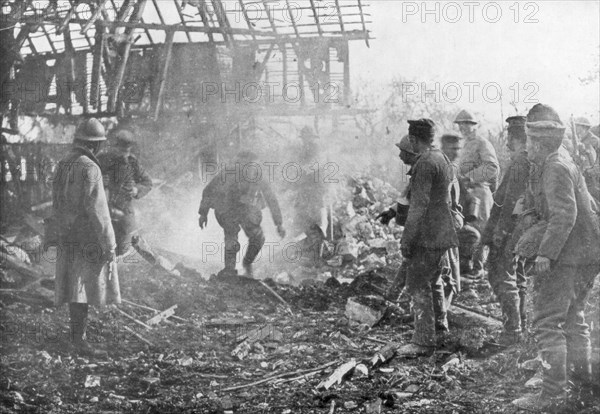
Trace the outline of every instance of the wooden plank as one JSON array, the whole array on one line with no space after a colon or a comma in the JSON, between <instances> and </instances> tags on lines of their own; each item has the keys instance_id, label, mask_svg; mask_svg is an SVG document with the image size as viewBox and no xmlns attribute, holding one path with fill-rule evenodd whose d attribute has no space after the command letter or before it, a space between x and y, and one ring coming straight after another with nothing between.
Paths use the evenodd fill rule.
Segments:
<instances>
[{"instance_id":1,"label":"wooden plank","mask_svg":"<svg viewBox=\"0 0 600 414\"><path fill-rule=\"evenodd\" d=\"M158 120L166 87L172 54L172 49L174 36L175 32L171 30L167 32L167 36L165 41L163 54L164 54L163 62L163 66L161 70L159 88L153 112L154 120Z\"/></svg>"},{"instance_id":2,"label":"wooden plank","mask_svg":"<svg viewBox=\"0 0 600 414\"><path fill-rule=\"evenodd\" d=\"M328 389L335 384L340 384L345 376L351 371L352 371L357 364L356 360L353 357L351 360L343 364L339 367L325 380L319 383L316 388L318 390L323 389L327 390Z\"/></svg>"},{"instance_id":3,"label":"wooden plank","mask_svg":"<svg viewBox=\"0 0 600 414\"><path fill-rule=\"evenodd\" d=\"M150 330L152 329L151 327L143 322L132 316L115 306L114 309L116 309L118 313L119 313L128 319L129 319L143 327Z\"/></svg>"},{"instance_id":4,"label":"wooden plank","mask_svg":"<svg viewBox=\"0 0 600 414\"><path fill-rule=\"evenodd\" d=\"M154 316L146 321L146 324L150 326L156 325L165 320L174 314L177 307L177 305L174 305Z\"/></svg>"}]
</instances>

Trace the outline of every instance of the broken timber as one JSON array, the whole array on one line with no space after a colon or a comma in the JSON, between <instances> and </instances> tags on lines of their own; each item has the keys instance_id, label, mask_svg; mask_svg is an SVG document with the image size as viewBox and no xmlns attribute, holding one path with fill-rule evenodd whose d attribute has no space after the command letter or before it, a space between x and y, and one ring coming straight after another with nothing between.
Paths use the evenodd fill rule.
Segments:
<instances>
[{"instance_id":1,"label":"broken timber","mask_svg":"<svg viewBox=\"0 0 600 414\"><path fill-rule=\"evenodd\" d=\"M151 264L159 267L166 271L170 275L180 277L180 272L174 268L176 267L165 258L153 252L151 248L147 242L140 236L136 236L132 238L132 244L136 251L146 260Z\"/></svg>"},{"instance_id":2,"label":"broken timber","mask_svg":"<svg viewBox=\"0 0 600 414\"><path fill-rule=\"evenodd\" d=\"M146 321L146 324L150 326L156 325L165 320L174 314L175 310L177 307L177 305L174 305L159 313Z\"/></svg>"},{"instance_id":3,"label":"broken timber","mask_svg":"<svg viewBox=\"0 0 600 414\"><path fill-rule=\"evenodd\" d=\"M345 363L336 369L328 378L317 385L316 389L325 389L325 390L329 389L332 385L336 384L340 384L345 376L349 374L354 368L357 364L356 360L353 357L351 360Z\"/></svg>"}]
</instances>

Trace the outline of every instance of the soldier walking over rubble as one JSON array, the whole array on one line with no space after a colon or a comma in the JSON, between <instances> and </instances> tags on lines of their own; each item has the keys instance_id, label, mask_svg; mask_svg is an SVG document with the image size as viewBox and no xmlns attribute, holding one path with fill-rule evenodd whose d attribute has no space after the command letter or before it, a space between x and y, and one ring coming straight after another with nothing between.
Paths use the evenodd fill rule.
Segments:
<instances>
[{"instance_id":1,"label":"soldier walking over rubble","mask_svg":"<svg viewBox=\"0 0 600 414\"><path fill-rule=\"evenodd\" d=\"M225 240L224 245L224 255L225 267L218 275L231 276L237 275L236 266L236 257L241 247L237 237L241 227L250 241L242 264L248 276L253 276L253 270L252 265L263 247L265 239L261 226L262 218L262 209L268 206L280 237L285 237L280 208L276 197L256 160L258 159L257 155L249 151L242 151L236 157L230 170L223 170L211 180L204 190L199 210L199 225L202 230L206 226L209 210L214 209L216 219L224 231Z\"/></svg>"},{"instance_id":2,"label":"soldier walking over rubble","mask_svg":"<svg viewBox=\"0 0 600 414\"><path fill-rule=\"evenodd\" d=\"M402 254L408 261L406 280L406 288L411 297L411 305L414 316L414 332L411 343L399 349L399 354L421 355L430 353L436 344L436 328L432 290L432 286L438 284L441 276L440 270L444 256L447 250L458 245L451 209L450 185L452 181L452 168L448 159L441 151L432 145L435 132L435 124L431 119L408 120L411 145L419 156L413 168L410 191L410 204L402 238Z\"/></svg>"},{"instance_id":3,"label":"soldier walking over rubble","mask_svg":"<svg viewBox=\"0 0 600 414\"><path fill-rule=\"evenodd\" d=\"M592 382L590 331L584 316L584 308L596 275L600 272L600 226L595 205L587 189L584 179L566 150L561 145L565 132L565 127L556 112L549 106L537 104L528 112L526 125L528 158L541 171L540 180L532 182L535 209L538 217L546 226L539 226L538 237L531 237L523 243L535 244L536 249L534 289L536 293L534 309L534 325L541 355L548 368L543 371L542 394L526 396L512 402L519 407L538 410L564 404L567 396L567 378L577 388L573 391L584 391ZM527 239L530 235L526 231L522 238ZM574 371L568 372L571 365Z\"/></svg>"},{"instance_id":4,"label":"soldier walking over rubble","mask_svg":"<svg viewBox=\"0 0 600 414\"><path fill-rule=\"evenodd\" d=\"M526 149L525 116L513 116L506 119L508 126L507 131L508 135L507 146L510 152L510 161L498 190L494 193L494 203L489 220L482 236L482 244L489 246L490 250L488 258L488 279L493 290L501 305L504 320L504 330L499 342L504 345L510 345L519 341L524 321L521 317L521 310L525 303L526 286L518 286L517 275L514 268L513 253L509 245L509 240L516 224L516 219L513 214L517 202L524 193L529 179L529 165Z\"/></svg>"},{"instance_id":5,"label":"soldier walking over rubble","mask_svg":"<svg viewBox=\"0 0 600 414\"><path fill-rule=\"evenodd\" d=\"M104 127L98 120L91 118L80 125L76 132L73 147L67 156L60 161L53 183L53 199L54 219L58 238L56 270L55 301L57 307L65 302L69 304L72 344L76 352L94 356L100 353L85 341L89 305L102 305L120 302L119 282L115 260L116 241L110 217L99 163L95 156L105 139Z\"/></svg>"},{"instance_id":6,"label":"soldier walking over rubble","mask_svg":"<svg viewBox=\"0 0 600 414\"><path fill-rule=\"evenodd\" d=\"M479 203L476 213L475 226L481 233L486 225L493 203L492 192L498 177L499 165L494 147L489 141L478 136L475 127L478 123L468 111L462 110L454 121L458 126L465 141L459 163L459 179L461 183L467 190ZM473 262L473 269L461 269L462 273L471 273L475 276L480 276L483 271L484 256L482 246L475 250L472 258Z\"/></svg>"},{"instance_id":7,"label":"soldier walking over rubble","mask_svg":"<svg viewBox=\"0 0 600 414\"><path fill-rule=\"evenodd\" d=\"M152 188L152 179L140 165L136 156L132 154L132 148L135 143L132 133L127 130L121 130L116 133L116 142L114 147L98 156L103 175L107 192L110 213L117 242L117 248L116 252L117 256L125 255L131 247L131 240L136 231L135 212L133 205L133 200L143 198Z\"/></svg>"}]
</instances>

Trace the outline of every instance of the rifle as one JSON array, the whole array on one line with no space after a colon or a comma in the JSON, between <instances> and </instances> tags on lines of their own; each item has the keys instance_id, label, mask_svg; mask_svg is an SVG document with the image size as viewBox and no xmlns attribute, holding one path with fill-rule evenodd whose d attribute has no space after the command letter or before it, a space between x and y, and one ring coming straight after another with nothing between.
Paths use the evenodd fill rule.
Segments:
<instances>
[{"instance_id":1,"label":"rifle","mask_svg":"<svg viewBox=\"0 0 600 414\"><path fill-rule=\"evenodd\" d=\"M570 121L570 126L572 134L571 136L572 144L574 148L574 154L575 158L579 158L579 141L574 121L573 114L571 114Z\"/></svg>"}]
</instances>

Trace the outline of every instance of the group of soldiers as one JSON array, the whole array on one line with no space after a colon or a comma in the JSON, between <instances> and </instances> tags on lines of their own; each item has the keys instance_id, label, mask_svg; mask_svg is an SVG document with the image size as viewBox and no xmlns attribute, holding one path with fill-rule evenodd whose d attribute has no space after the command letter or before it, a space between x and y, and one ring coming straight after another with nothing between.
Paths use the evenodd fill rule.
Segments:
<instances>
[{"instance_id":1,"label":"group of soldiers","mask_svg":"<svg viewBox=\"0 0 600 414\"><path fill-rule=\"evenodd\" d=\"M598 177L598 138L591 132L588 120L578 118L571 132L582 140L565 141L566 128L554 108L538 103L526 115L507 118L507 146L511 158L498 188L499 165L494 148L489 141L477 136L475 118L465 110L454 119L462 135L442 135L440 150L433 145L436 126L431 119L409 120L409 134L397 144L402 162L411 166L404 204L400 204L378 216L386 224L393 218L404 227L401 244L404 261L388 294L390 299L396 299L401 286L410 295L414 322L414 332L410 343L398 349L400 354L427 355L439 344L448 328L446 312L459 271L471 278L481 277L487 260L489 282L500 303L504 319L504 328L499 342L506 346L517 343L526 325L525 299L527 290L527 276L535 274L535 297L533 321L541 357L545 364L541 394L528 395L513 402L521 408L544 408L565 403L568 392L590 392L592 383L590 331L584 317L584 307L595 278L600 272L600 229L598 201L594 192ZM447 278L448 270L453 274L454 278Z\"/></svg>"},{"instance_id":2,"label":"group of soldiers","mask_svg":"<svg viewBox=\"0 0 600 414\"><path fill-rule=\"evenodd\" d=\"M572 133L582 139L565 142L566 127L553 108L538 103L526 115L507 118L507 145L511 159L497 188L500 166L492 143L477 135L477 122L468 111L461 111L455 120L461 135L443 134L440 149L433 145L437 127L431 119L410 120L408 134L397 144L402 161L411 166L409 184L401 203L378 216L386 224L393 219L404 227L401 243L403 262L391 290L393 297L402 287L411 297L415 328L411 342L399 350L400 354L424 355L433 351L448 330L446 312L462 273L472 278L482 277L487 260L488 279L501 305L505 323L499 342L508 346L518 342L526 324L525 298L528 274L535 274L536 299L533 320L542 358L551 366L544 371L542 394L515 401L519 406L554 404L567 398L567 380L583 389L591 383L589 328L584 319L584 305L595 278L600 271L600 229L597 200L593 197L598 177L598 138L589 131L589 124L580 119ZM112 149L99 155L101 145L106 139L103 125L91 118L78 127L71 152L60 162L53 184L54 225L58 248L69 249L69 254L59 254L56 266L56 304L69 303L73 346L77 352L96 354L84 339L88 306L121 302L115 257L127 254L131 237L136 230L133 200L144 196L152 188L152 181L131 153L134 143L131 131L118 130ZM268 205L280 238L286 234L278 201L266 179L251 176L253 169L242 168L258 161L256 154L244 150L232 161L237 174L217 175L205 188L199 210L199 226L204 229L211 208L225 235L224 275L236 275L236 257L241 247L237 237L241 228L250 240L242 264L248 276L253 274L252 266L266 239L261 227L262 210ZM308 240L323 240L323 228L318 225L324 198L310 181L314 198L298 196L299 202L308 200L308 208L302 208L298 221ZM303 147L298 154L308 162L315 154L314 134L304 130Z\"/></svg>"}]
</instances>

